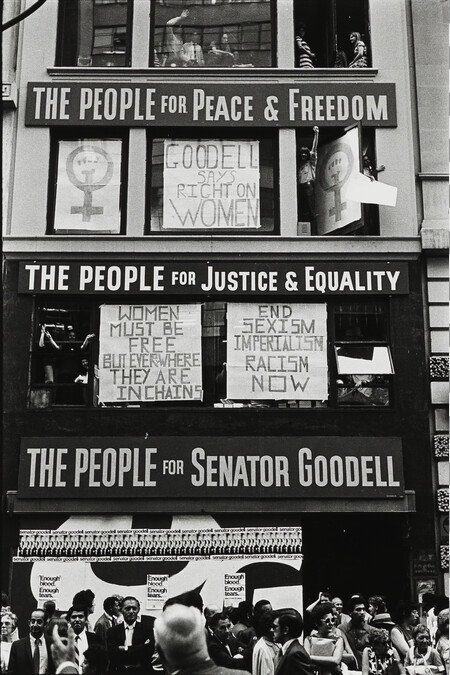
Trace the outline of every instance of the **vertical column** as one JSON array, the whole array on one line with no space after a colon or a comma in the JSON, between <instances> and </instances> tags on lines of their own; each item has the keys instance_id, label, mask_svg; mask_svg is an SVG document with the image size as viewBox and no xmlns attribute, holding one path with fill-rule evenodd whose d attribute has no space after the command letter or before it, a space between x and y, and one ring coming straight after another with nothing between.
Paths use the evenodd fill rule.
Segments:
<instances>
[{"instance_id":1,"label":"vertical column","mask_svg":"<svg viewBox=\"0 0 450 675\"><path fill-rule=\"evenodd\" d=\"M286 237L292 237L297 235L297 191L296 168L296 141L294 129L285 129L279 131L279 163L280 167L279 176L280 188L279 192L280 198L280 235Z\"/></svg>"},{"instance_id":2,"label":"vertical column","mask_svg":"<svg viewBox=\"0 0 450 675\"><path fill-rule=\"evenodd\" d=\"M133 15L132 38L132 53L131 66L134 68L147 68L152 63L152 59L149 60L150 30L150 2L146 1L133 2L133 0L127 0L132 6Z\"/></svg>"},{"instance_id":3,"label":"vertical column","mask_svg":"<svg viewBox=\"0 0 450 675\"><path fill-rule=\"evenodd\" d=\"M129 142L128 174L127 197L127 205L126 234L129 236L142 237L144 233L145 217L146 181L146 129L130 129Z\"/></svg>"},{"instance_id":4,"label":"vertical column","mask_svg":"<svg viewBox=\"0 0 450 675\"><path fill-rule=\"evenodd\" d=\"M277 60L277 66L280 68L293 68L295 64L294 39L294 15L293 0L278 0L276 3L277 23L276 27L277 31L277 45L278 49Z\"/></svg>"}]
</instances>

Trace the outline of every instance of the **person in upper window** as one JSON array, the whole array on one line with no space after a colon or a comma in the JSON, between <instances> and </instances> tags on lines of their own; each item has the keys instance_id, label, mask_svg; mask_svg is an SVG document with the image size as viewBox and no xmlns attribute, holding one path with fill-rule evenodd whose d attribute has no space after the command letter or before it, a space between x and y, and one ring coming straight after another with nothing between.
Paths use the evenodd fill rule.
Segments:
<instances>
[{"instance_id":1,"label":"person in upper window","mask_svg":"<svg viewBox=\"0 0 450 675\"><path fill-rule=\"evenodd\" d=\"M202 48L200 44L200 35L198 31L194 30L190 35L190 40L184 43L183 46L184 55L186 59L186 65L190 67L203 66L205 65L205 62Z\"/></svg>"},{"instance_id":2,"label":"person in upper window","mask_svg":"<svg viewBox=\"0 0 450 675\"><path fill-rule=\"evenodd\" d=\"M167 29L167 59L161 65L174 67L181 66L187 67L188 59L184 51L183 40L181 36L181 29L179 25L183 20L189 16L189 10L187 8L181 12L181 15L171 19L166 23Z\"/></svg>"},{"instance_id":3,"label":"person in upper window","mask_svg":"<svg viewBox=\"0 0 450 675\"><path fill-rule=\"evenodd\" d=\"M316 234L317 224L317 218L315 210L315 192L314 187L316 174L317 158L317 150L319 134L319 127L313 126L314 138L311 150L306 147L301 147L299 152L298 173L299 196L300 204L300 210L304 212L311 222L311 234Z\"/></svg>"},{"instance_id":4,"label":"person in upper window","mask_svg":"<svg viewBox=\"0 0 450 675\"><path fill-rule=\"evenodd\" d=\"M354 58L348 65L349 68L367 68L367 48L365 44L361 39L361 34L357 31L350 33L350 42L354 49Z\"/></svg>"},{"instance_id":5,"label":"person in upper window","mask_svg":"<svg viewBox=\"0 0 450 675\"><path fill-rule=\"evenodd\" d=\"M311 50L308 44L304 39L306 32L306 26L303 22L298 25L298 33L295 38L296 43L299 53L299 60L298 67L304 69L310 69L314 68L313 60L315 59L315 54Z\"/></svg>"}]
</instances>

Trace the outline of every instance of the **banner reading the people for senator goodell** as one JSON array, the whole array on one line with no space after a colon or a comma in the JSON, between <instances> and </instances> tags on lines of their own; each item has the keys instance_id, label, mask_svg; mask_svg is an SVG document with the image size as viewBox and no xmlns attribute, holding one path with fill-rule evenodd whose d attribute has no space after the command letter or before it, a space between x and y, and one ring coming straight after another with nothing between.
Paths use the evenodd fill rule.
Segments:
<instances>
[{"instance_id":1,"label":"banner reading the people for senator goodell","mask_svg":"<svg viewBox=\"0 0 450 675\"><path fill-rule=\"evenodd\" d=\"M263 85L259 82L248 82L244 84L218 82L207 84L190 83L184 80L169 82L122 83L112 82L32 82L27 85L26 126L113 126L136 127L154 126L180 127L194 124L213 127L246 126L291 127L321 125L344 127L359 122L368 127L397 127L395 87L394 83L371 83L353 82L331 83L280 82Z\"/></svg>"},{"instance_id":2,"label":"banner reading the people for senator goodell","mask_svg":"<svg viewBox=\"0 0 450 675\"><path fill-rule=\"evenodd\" d=\"M44 438L23 438L21 444L18 493L19 498L81 498L128 497L162 498L170 495L175 498L387 498L404 496L404 487L401 439L392 437L176 437L123 437L74 438L70 437Z\"/></svg>"}]
</instances>

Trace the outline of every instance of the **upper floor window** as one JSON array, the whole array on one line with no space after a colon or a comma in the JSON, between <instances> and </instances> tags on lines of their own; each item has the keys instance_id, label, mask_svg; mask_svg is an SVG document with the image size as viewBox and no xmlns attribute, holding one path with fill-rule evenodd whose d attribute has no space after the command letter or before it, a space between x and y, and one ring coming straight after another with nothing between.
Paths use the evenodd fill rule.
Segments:
<instances>
[{"instance_id":1,"label":"upper floor window","mask_svg":"<svg viewBox=\"0 0 450 675\"><path fill-rule=\"evenodd\" d=\"M130 65L131 42L130 35L132 1L128 0L64 0L59 3L59 17L57 51L57 65L64 66L122 67Z\"/></svg>"},{"instance_id":2,"label":"upper floor window","mask_svg":"<svg viewBox=\"0 0 450 675\"><path fill-rule=\"evenodd\" d=\"M162 232L166 234L240 234L257 235L275 232L275 186L274 175L276 171L277 157L275 137L272 132L257 133L250 139L229 132L225 135L222 129L220 135L203 132L201 138L178 137L171 133L166 137L149 138L148 152L150 185L148 204L151 232Z\"/></svg>"},{"instance_id":3,"label":"upper floor window","mask_svg":"<svg viewBox=\"0 0 450 675\"><path fill-rule=\"evenodd\" d=\"M114 137L97 131L96 135L74 133L54 134L51 149L51 176L55 177L50 183L48 209L48 233L53 234L121 234L123 229L126 195L124 176L127 152L126 134L120 132Z\"/></svg>"},{"instance_id":4,"label":"upper floor window","mask_svg":"<svg viewBox=\"0 0 450 675\"><path fill-rule=\"evenodd\" d=\"M371 62L368 9L366 0L295 0L294 7L295 15L294 19L295 29L295 66L303 69L318 68L368 68Z\"/></svg>"},{"instance_id":5,"label":"upper floor window","mask_svg":"<svg viewBox=\"0 0 450 675\"><path fill-rule=\"evenodd\" d=\"M273 3L269 0L157 0L155 4L154 21L153 65L163 67L272 67L275 51L273 44Z\"/></svg>"}]
</instances>

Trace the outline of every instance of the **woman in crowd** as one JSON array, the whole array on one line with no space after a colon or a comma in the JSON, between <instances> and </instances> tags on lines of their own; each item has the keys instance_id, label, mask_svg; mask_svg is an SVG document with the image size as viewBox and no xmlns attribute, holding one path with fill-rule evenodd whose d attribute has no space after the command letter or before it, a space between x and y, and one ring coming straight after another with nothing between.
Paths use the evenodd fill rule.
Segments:
<instances>
[{"instance_id":1,"label":"woman in crowd","mask_svg":"<svg viewBox=\"0 0 450 675\"><path fill-rule=\"evenodd\" d=\"M298 67L304 69L310 69L314 68L313 59L315 59L315 54L311 50L308 44L304 39L306 32L306 26L303 22L298 25L298 33L295 38L296 43L299 53L299 60Z\"/></svg>"},{"instance_id":2,"label":"woman in crowd","mask_svg":"<svg viewBox=\"0 0 450 675\"><path fill-rule=\"evenodd\" d=\"M12 641L18 637L17 635L14 639L13 635L16 630L17 622L17 616L11 612L3 612L1 619L1 673L6 673L9 661L10 652Z\"/></svg>"},{"instance_id":3,"label":"woman in crowd","mask_svg":"<svg viewBox=\"0 0 450 675\"><path fill-rule=\"evenodd\" d=\"M412 634L414 642L414 646L409 649L405 659L405 666L410 675L424 675L430 673L437 673L444 672L445 668L441 658L437 650L431 646L431 640L430 633L427 627L422 624L418 624L413 630Z\"/></svg>"},{"instance_id":4,"label":"woman in crowd","mask_svg":"<svg viewBox=\"0 0 450 675\"><path fill-rule=\"evenodd\" d=\"M364 649L362 659L362 675L401 675L405 672L398 653L391 643L388 631L384 629L372 629L369 636L369 646Z\"/></svg>"},{"instance_id":5,"label":"woman in crowd","mask_svg":"<svg viewBox=\"0 0 450 675\"><path fill-rule=\"evenodd\" d=\"M342 636L336 631L336 618L332 604L328 602L323 602L315 606L311 613L315 628L305 640L304 646L311 658L312 665L320 675L335 675L341 672L341 666L344 649L344 642Z\"/></svg>"},{"instance_id":6,"label":"woman in crowd","mask_svg":"<svg viewBox=\"0 0 450 675\"><path fill-rule=\"evenodd\" d=\"M268 611L258 616L254 622L255 629L257 638L259 638L254 647L252 658L252 675L274 675L275 670L280 656L280 649L274 642L274 633L273 624L275 616L274 612Z\"/></svg>"},{"instance_id":7,"label":"woman in crowd","mask_svg":"<svg viewBox=\"0 0 450 675\"><path fill-rule=\"evenodd\" d=\"M439 612L437 619L439 637L437 640L436 645L436 649L441 658L448 674L449 672L449 609L447 608Z\"/></svg>"},{"instance_id":8,"label":"woman in crowd","mask_svg":"<svg viewBox=\"0 0 450 675\"><path fill-rule=\"evenodd\" d=\"M409 603L401 603L397 608L393 616L397 624L391 629L390 637L393 645L398 651L401 660L403 663L410 648L413 644L412 630L419 622L419 616L418 605Z\"/></svg>"}]
</instances>

